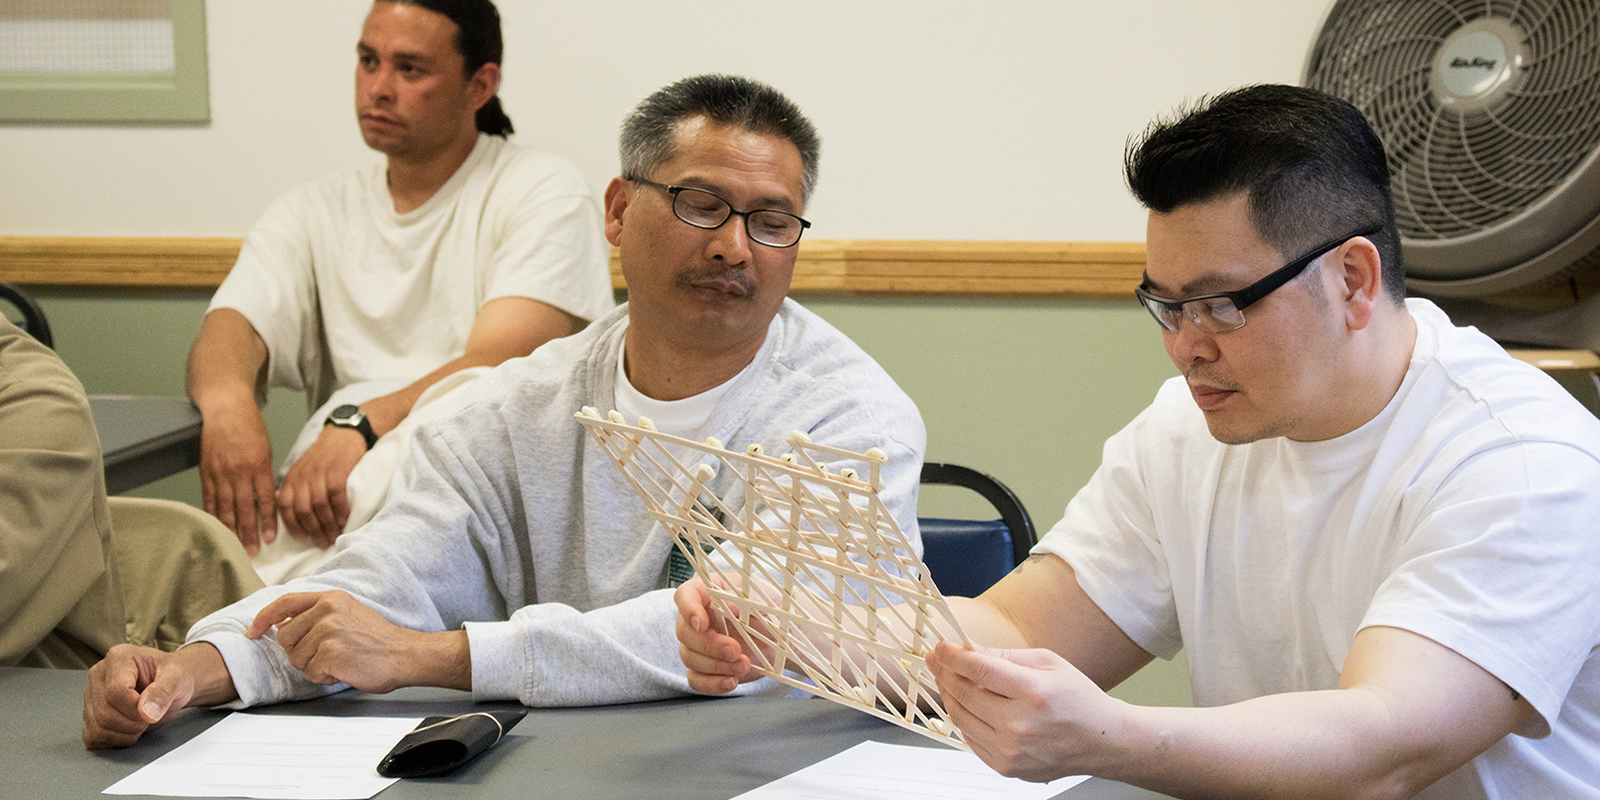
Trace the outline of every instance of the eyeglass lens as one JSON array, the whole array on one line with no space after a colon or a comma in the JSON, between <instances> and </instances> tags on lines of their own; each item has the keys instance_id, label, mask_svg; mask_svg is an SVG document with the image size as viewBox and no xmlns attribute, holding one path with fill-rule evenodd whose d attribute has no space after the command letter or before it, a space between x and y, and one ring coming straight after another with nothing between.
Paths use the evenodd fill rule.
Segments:
<instances>
[{"instance_id":1,"label":"eyeglass lens","mask_svg":"<svg viewBox=\"0 0 1600 800\"><path fill-rule=\"evenodd\" d=\"M799 218L782 212L766 210L735 213L726 201L709 192L688 188L678 188L674 203L674 213L686 223L706 229L714 229L721 226L732 215L737 214L744 217L747 233L752 240L769 246L786 247L795 245L804 229Z\"/></svg>"},{"instance_id":2,"label":"eyeglass lens","mask_svg":"<svg viewBox=\"0 0 1600 800\"><path fill-rule=\"evenodd\" d=\"M1147 306L1155 315L1161 326L1171 331L1176 331L1181 317L1187 318L1191 323L1210 333L1218 333L1236 330L1244 325L1244 317L1242 311L1236 307L1231 299L1223 297L1193 299L1184 303L1180 309L1172 309L1158 302L1148 302Z\"/></svg>"}]
</instances>

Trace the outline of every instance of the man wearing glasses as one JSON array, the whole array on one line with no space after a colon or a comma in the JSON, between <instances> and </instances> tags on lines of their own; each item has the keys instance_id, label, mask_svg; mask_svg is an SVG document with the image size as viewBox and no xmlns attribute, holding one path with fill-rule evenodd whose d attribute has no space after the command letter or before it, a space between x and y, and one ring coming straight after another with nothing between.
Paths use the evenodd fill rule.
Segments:
<instances>
[{"instance_id":1,"label":"man wearing glasses","mask_svg":"<svg viewBox=\"0 0 1600 800\"><path fill-rule=\"evenodd\" d=\"M1181 797L1598 797L1600 788L1600 423L1554 382L1424 300L1407 300L1382 145L1354 106L1294 86L1258 86L1227 93L1174 121L1156 124L1128 151L1127 182L1149 212L1147 274L1138 292L1182 376L1164 384L1153 404L1106 444L1104 463L1027 562L979 598L951 600L974 651L942 643L929 658L947 706L973 750L1001 772L1036 780L1091 773ZM681 636L693 687L725 692L749 672L735 641L707 629L708 615L692 583L679 591ZM1186 652L1196 708L1136 708L1104 693L1157 656L1168 657Z\"/></svg>"},{"instance_id":2,"label":"man wearing glasses","mask_svg":"<svg viewBox=\"0 0 1600 800\"><path fill-rule=\"evenodd\" d=\"M619 248L630 301L578 334L550 343L480 379L457 405L419 430L389 503L369 524L351 534L318 573L260 592L199 622L176 654L120 647L93 671L85 698L84 742L91 748L130 745L150 725L188 704L255 704L315 696L349 686L380 692L412 684L470 689L478 699L514 699L537 706L613 703L658 698L689 691L673 637L672 585L686 577L687 561L673 562L674 543L572 416L585 405L650 419L662 432L781 452L794 430L857 453L876 446L887 455L883 499L899 524L912 531L925 432L916 407L872 359L824 321L786 298L808 199L816 180L820 140L800 110L775 89L748 79L715 75L684 79L651 95L625 120L621 144L622 175L604 193L604 235ZM736 476L725 470L712 480L711 491L727 498Z\"/></svg>"}]
</instances>

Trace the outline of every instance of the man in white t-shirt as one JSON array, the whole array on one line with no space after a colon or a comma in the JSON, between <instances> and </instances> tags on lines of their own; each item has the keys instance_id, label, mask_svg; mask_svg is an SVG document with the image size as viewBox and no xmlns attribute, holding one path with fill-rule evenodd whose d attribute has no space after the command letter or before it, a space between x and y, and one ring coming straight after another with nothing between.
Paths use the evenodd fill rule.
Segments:
<instances>
[{"instance_id":1,"label":"man in white t-shirt","mask_svg":"<svg viewBox=\"0 0 1600 800\"><path fill-rule=\"evenodd\" d=\"M356 105L362 137L385 161L300 186L275 202L249 233L237 263L213 299L189 358L187 390L202 414L201 478L205 508L230 527L251 554L277 538L278 515L294 540L325 548L375 509L397 455L365 456L434 395L474 373L578 330L613 307L607 258L595 202L579 172L561 159L508 142L511 126L496 97L502 49L499 15L490 0L381 0L372 6L357 44ZM260 407L269 384L305 391L314 414L286 459L281 487L274 486L271 448ZM369 502L349 496L358 462L374 467L361 485Z\"/></svg>"},{"instance_id":2,"label":"man in white t-shirt","mask_svg":"<svg viewBox=\"0 0 1600 800\"><path fill-rule=\"evenodd\" d=\"M1424 300L1407 300L1383 146L1353 105L1305 88L1258 85L1221 95L1174 120L1153 125L1127 153L1127 183L1149 211L1147 271L1138 296L1162 327L1164 345L1182 375L1163 386L1153 404L1106 444L1103 464L1027 562L980 597L950 603L975 649L941 643L928 658L948 708L974 752L1002 773L1037 780L1090 773L1181 797L1600 798L1600 423L1553 381ZM727 692L750 673L736 641L713 632L703 592L691 582L678 591L681 640L693 687ZM1186 651L1196 708L1138 708L1104 693L1157 656L1168 657Z\"/></svg>"}]
</instances>

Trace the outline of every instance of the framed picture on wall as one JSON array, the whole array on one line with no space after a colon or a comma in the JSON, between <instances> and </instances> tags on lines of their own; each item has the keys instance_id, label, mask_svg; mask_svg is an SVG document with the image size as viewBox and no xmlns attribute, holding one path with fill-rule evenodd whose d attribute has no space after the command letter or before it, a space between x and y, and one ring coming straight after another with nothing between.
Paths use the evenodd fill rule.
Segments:
<instances>
[{"instance_id":1,"label":"framed picture on wall","mask_svg":"<svg viewBox=\"0 0 1600 800\"><path fill-rule=\"evenodd\" d=\"M0 0L0 122L207 122L209 114L204 0Z\"/></svg>"}]
</instances>

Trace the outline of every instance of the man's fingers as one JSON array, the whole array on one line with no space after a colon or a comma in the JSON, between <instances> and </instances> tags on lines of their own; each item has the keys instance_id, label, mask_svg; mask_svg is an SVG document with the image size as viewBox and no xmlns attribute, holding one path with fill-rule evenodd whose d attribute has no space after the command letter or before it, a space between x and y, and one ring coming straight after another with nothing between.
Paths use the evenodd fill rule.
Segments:
<instances>
[{"instance_id":1,"label":"man's fingers","mask_svg":"<svg viewBox=\"0 0 1600 800\"><path fill-rule=\"evenodd\" d=\"M738 639L707 627L696 630L692 621L680 616L677 631L679 642L690 650L703 654L707 657L725 661L735 661L743 657L744 651Z\"/></svg>"},{"instance_id":2,"label":"man's fingers","mask_svg":"<svg viewBox=\"0 0 1600 800\"><path fill-rule=\"evenodd\" d=\"M1057 669L1068 663L1057 654L1047 649L1039 648L1009 649L993 649L976 646L980 653L985 653L995 656L1018 666L1038 670L1050 670Z\"/></svg>"},{"instance_id":3,"label":"man's fingers","mask_svg":"<svg viewBox=\"0 0 1600 800\"><path fill-rule=\"evenodd\" d=\"M286 620L297 616L314 606L320 598L320 593L291 593L280 596L261 609L245 632L248 639L258 639L269 631L273 626Z\"/></svg>"},{"instance_id":4,"label":"man's fingers","mask_svg":"<svg viewBox=\"0 0 1600 800\"><path fill-rule=\"evenodd\" d=\"M276 499L284 525L292 539L296 541L307 541L310 537L304 524L305 503L299 475L291 471Z\"/></svg>"},{"instance_id":5,"label":"man's fingers","mask_svg":"<svg viewBox=\"0 0 1600 800\"><path fill-rule=\"evenodd\" d=\"M278 643L289 654L292 664L298 669L304 670L307 663L315 649L314 645L308 648L308 638L318 621L327 617L327 613L319 613L315 606L276 623L276 638Z\"/></svg>"},{"instance_id":6,"label":"man's fingers","mask_svg":"<svg viewBox=\"0 0 1600 800\"><path fill-rule=\"evenodd\" d=\"M223 524L238 535L239 531L235 511L232 485L221 476L217 476L214 480L212 507L208 508Z\"/></svg>"},{"instance_id":7,"label":"man's fingers","mask_svg":"<svg viewBox=\"0 0 1600 800\"><path fill-rule=\"evenodd\" d=\"M105 664L100 673L92 675L89 686L85 689L85 721L101 728L136 736L148 726L139 713L138 665L131 661L117 661ZM88 727L86 723L86 745Z\"/></svg>"},{"instance_id":8,"label":"man's fingers","mask_svg":"<svg viewBox=\"0 0 1600 800\"><path fill-rule=\"evenodd\" d=\"M153 724L169 718L186 705L193 694L193 682L185 678L173 678L159 676L139 695L138 702L139 718L146 723Z\"/></svg>"},{"instance_id":9,"label":"man's fingers","mask_svg":"<svg viewBox=\"0 0 1600 800\"><path fill-rule=\"evenodd\" d=\"M233 515L237 526L235 530L247 552L252 555L258 554L260 547L260 538L258 532L257 504L251 484L244 480L239 486L235 486L233 492Z\"/></svg>"},{"instance_id":10,"label":"man's fingers","mask_svg":"<svg viewBox=\"0 0 1600 800\"><path fill-rule=\"evenodd\" d=\"M343 533L344 529L348 522L351 512L347 489L348 473L329 486L328 497L333 519L333 534L327 546L333 545L333 540Z\"/></svg>"},{"instance_id":11,"label":"man's fingers","mask_svg":"<svg viewBox=\"0 0 1600 800\"><path fill-rule=\"evenodd\" d=\"M200 472L203 509L209 514L220 517L216 496L216 487L217 479L209 469L202 465Z\"/></svg>"},{"instance_id":12,"label":"man's fingers","mask_svg":"<svg viewBox=\"0 0 1600 800\"><path fill-rule=\"evenodd\" d=\"M985 648L977 645L971 650L944 640L929 654L928 663L937 675L961 679L976 687L1004 698L1016 698L1036 693L1041 672L1057 669L1067 663L1049 650L1037 649L1010 650Z\"/></svg>"},{"instance_id":13,"label":"man's fingers","mask_svg":"<svg viewBox=\"0 0 1600 800\"><path fill-rule=\"evenodd\" d=\"M92 749L128 746L136 741L151 724L169 718L187 703L193 692L193 681L184 677L162 676L157 659L162 654L120 644L111 650L103 660L91 669L84 694L83 739L85 746Z\"/></svg>"},{"instance_id":14,"label":"man's fingers","mask_svg":"<svg viewBox=\"0 0 1600 800\"><path fill-rule=\"evenodd\" d=\"M738 640L719 630L723 626L713 624L709 596L699 579L694 579L677 588L674 594L674 601L680 611L676 623L676 634L680 642L680 657L687 670L687 679L691 689L702 694L719 695L733 691L750 671L751 661Z\"/></svg>"},{"instance_id":15,"label":"man's fingers","mask_svg":"<svg viewBox=\"0 0 1600 800\"><path fill-rule=\"evenodd\" d=\"M115 719L87 721L84 728L83 739L86 749L97 750L127 747L136 742L148 727L143 723L137 723L119 718Z\"/></svg>"},{"instance_id":16,"label":"man's fingers","mask_svg":"<svg viewBox=\"0 0 1600 800\"><path fill-rule=\"evenodd\" d=\"M309 509L313 520L306 526L317 546L325 549L331 546L341 531L337 525L327 483L328 476L325 474L314 477L309 487Z\"/></svg>"},{"instance_id":17,"label":"man's fingers","mask_svg":"<svg viewBox=\"0 0 1600 800\"><path fill-rule=\"evenodd\" d=\"M736 689L739 683L737 678L721 676L709 676L690 672L688 676L688 683L691 689L697 693L709 695L720 695L729 693Z\"/></svg>"},{"instance_id":18,"label":"man's fingers","mask_svg":"<svg viewBox=\"0 0 1600 800\"><path fill-rule=\"evenodd\" d=\"M991 725L971 711L961 698L964 692L947 690L941 681L941 700L951 720L963 734L963 738L969 746L973 747L974 753L983 758L983 754L978 751L975 741L980 742L993 735L994 731Z\"/></svg>"},{"instance_id":19,"label":"man's fingers","mask_svg":"<svg viewBox=\"0 0 1600 800\"><path fill-rule=\"evenodd\" d=\"M709 597L699 579L695 578L679 586L674 593L674 601L677 606L681 619L693 632L705 632L709 627L710 622L708 610Z\"/></svg>"},{"instance_id":20,"label":"man's fingers","mask_svg":"<svg viewBox=\"0 0 1600 800\"><path fill-rule=\"evenodd\" d=\"M277 530L276 492L270 472L257 471L254 482L255 513L258 521L258 547L275 541Z\"/></svg>"},{"instance_id":21,"label":"man's fingers","mask_svg":"<svg viewBox=\"0 0 1600 800\"><path fill-rule=\"evenodd\" d=\"M86 748L93 750L126 747L137 741L149 725L139 719L131 718L115 712L106 706L92 708L86 705L84 712L83 742Z\"/></svg>"},{"instance_id":22,"label":"man's fingers","mask_svg":"<svg viewBox=\"0 0 1600 800\"><path fill-rule=\"evenodd\" d=\"M102 698L104 706L115 713L107 716L140 723L140 729L146 724L139 709L141 693L131 685L108 687Z\"/></svg>"},{"instance_id":23,"label":"man's fingers","mask_svg":"<svg viewBox=\"0 0 1600 800\"><path fill-rule=\"evenodd\" d=\"M680 645L680 658L690 673L739 678L748 672L750 661L746 656L738 655L730 659L720 657L696 650L686 645Z\"/></svg>"}]
</instances>

